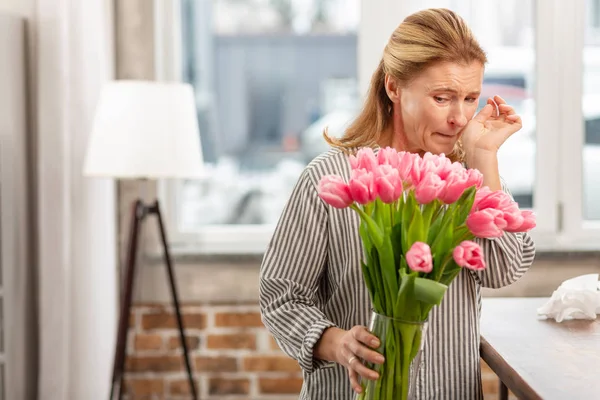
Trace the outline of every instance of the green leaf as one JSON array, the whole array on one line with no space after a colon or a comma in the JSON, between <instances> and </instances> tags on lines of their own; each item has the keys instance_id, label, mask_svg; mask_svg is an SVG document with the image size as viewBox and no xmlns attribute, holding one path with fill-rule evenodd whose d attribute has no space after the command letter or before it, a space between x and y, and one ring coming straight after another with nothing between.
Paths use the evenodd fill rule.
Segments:
<instances>
[{"instance_id":1,"label":"green leaf","mask_svg":"<svg viewBox=\"0 0 600 400\"><path fill-rule=\"evenodd\" d=\"M433 241L431 245L431 250L433 255L437 258L447 252L449 248L453 248L453 241L454 235L453 224L453 220L450 215L446 223L441 227L436 238Z\"/></svg>"},{"instance_id":2,"label":"green leaf","mask_svg":"<svg viewBox=\"0 0 600 400\"><path fill-rule=\"evenodd\" d=\"M443 218L439 217L435 219L434 219L432 224L430 225L428 233L427 242L428 243L432 243L433 240L438 236L440 228L441 228L443 220Z\"/></svg>"},{"instance_id":3,"label":"green leaf","mask_svg":"<svg viewBox=\"0 0 600 400\"><path fill-rule=\"evenodd\" d=\"M402 255L402 225L399 223L392 227L391 234L391 240L394 252L394 258L396 266L400 266L400 262Z\"/></svg>"},{"instance_id":4,"label":"green leaf","mask_svg":"<svg viewBox=\"0 0 600 400\"><path fill-rule=\"evenodd\" d=\"M416 242L425 242L427 238L426 235L423 219L423 215L416 204L413 215L408 231L408 250Z\"/></svg>"},{"instance_id":5,"label":"green leaf","mask_svg":"<svg viewBox=\"0 0 600 400\"><path fill-rule=\"evenodd\" d=\"M454 224L453 224L455 208L453 204L446 211L442 219L443 220L439 229L437 236L433 238L430 246L433 252L431 253L440 254L440 250L444 251L452 245L453 228Z\"/></svg>"},{"instance_id":6,"label":"green leaf","mask_svg":"<svg viewBox=\"0 0 600 400\"><path fill-rule=\"evenodd\" d=\"M385 230L385 228L391 227L391 217L390 208L393 206L383 203L379 198L374 202L376 203L375 210L375 218L380 228Z\"/></svg>"},{"instance_id":7,"label":"green leaf","mask_svg":"<svg viewBox=\"0 0 600 400\"><path fill-rule=\"evenodd\" d=\"M448 286L430 279L416 277L414 280L414 294L416 299L426 304L434 305L438 305L441 303L442 299L448 288Z\"/></svg>"},{"instance_id":8,"label":"green leaf","mask_svg":"<svg viewBox=\"0 0 600 400\"><path fill-rule=\"evenodd\" d=\"M374 219L358 206L353 203L350 207L356 211L357 211L362 221L367 225L368 232L373 244L378 248L383 244L384 234L382 230L374 220Z\"/></svg>"},{"instance_id":9,"label":"green leaf","mask_svg":"<svg viewBox=\"0 0 600 400\"><path fill-rule=\"evenodd\" d=\"M413 215L415 207L415 201L413 192L412 190L407 193L405 202L402 208L402 215L400 221L402 229L401 242L402 253L405 254L410 248L408 231Z\"/></svg>"},{"instance_id":10,"label":"green leaf","mask_svg":"<svg viewBox=\"0 0 600 400\"><path fill-rule=\"evenodd\" d=\"M441 206L441 204L440 200L436 199L435 198L432 202L424 206L423 215L424 229L426 232L429 231L433 216L435 215Z\"/></svg>"},{"instance_id":11,"label":"green leaf","mask_svg":"<svg viewBox=\"0 0 600 400\"><path fill-rule=\"evenodd\" d=\"M456 263L451 256L447 265L442 275L439 280L439 283L449 286L456 277L460 272L462 268L456 264Z\"/></svg>"},{"instance_id":12,"label":"green leaf","mask_svg":"<svg viewBox=\"0 0 600 400\"><path fill-rule=\"evenodd\" d=\"M403 211L405 204L404 197L402 196L396 201L396 206L393 212L393 216L394 224L401 224L402 220Z\"/></svg>"},{"instance_id":13,"label":"green leaf","mask_svg":"<svg viewBox=\"0 0 600 400\"><path fill-rule=\"evenodd\" d=\"M460 225L462 226L458 226L454 229L453 236L453 247L454 247L462 242L462 241L467 240L471 240L475 237L473 234L466 225Z\"/></svg>"},{"instance_id":14,"label":"green leaf","mask_svg":"<svg viewBox=\"0 0 600 400\"><path fill-rule=\"evenodd\" d=\"M385 284L381 274L382 274L379 258L379 255L377 249L373 247L371 250L371 257L372 263L366 266L369 269L378 299L378 302L373 304L375 310L379 313L384 313L384 311L390 307L391 298L387 292Z\"/></svg>"},{"instance_id":15,"label":"green leaf","mask_svg":"<svg viewBox=\"0 0 600 400\"><path fill-rule=\"evenodd\" d=\"M363 262L361 262L361 267L365 284L371 297L371 300L375 307L375 303L374 294L378 293L378 288L375 286L373 276L372 278L371 270L368 265Z\"/></svg>"},{"instance_id":16,"label":"green leaf","mask_svg":"<svg viewBox=\"0 0 600 400\"><path fill-rule=\"evenodd\" d=\"M394 253L389 233L389 232L385 235L382 246L378 250L382 274L382 278L388 290L387 291L386 296L388 293L391 300L393 298L394 294L398 292L398 283L396 271L396 265L394 261ZM391 304L393 304L393 300L392 300Z\"/></svg>"},{"instance_id":17,"label":"green leaf","mask_svg":"<svg viewBox=\"0 0 600 400\"><path fill-rule=\"evenodd\" d=\"M367 264L371 263L370 257L373 246L369 237L368 228L366 224L367 223L361 222L359 228L359 234L361 238L363 246L365 250L366 260Z\"/></svg>"},{"instance_id":18,"label":"green leaf","mask_svg":"<svg viewBox=\"0 0 600 400\"><path fill-rule=\"evenodd\" d=\"M416 321L420 316L420 308L417 307L416 297L414 295L414 284L417 273L412 273L406 274L405 267L400 270L401 280L394 312L394 317L409 321ZM403 259L402 264L406 263Z\"/></svg>"},{"instance_id":19,"label":"green leaf","mask_svg":"<svg viewBox=\"0 0 600 400\"><path fill-rule=\"evenodd\" d=\"M456 213L455 218L456 224L459 225L464 224L472 208L475 198L476 191L476 187L474 186L466 190L455 204L460 204Z\"/></svg>"}]
</instances>

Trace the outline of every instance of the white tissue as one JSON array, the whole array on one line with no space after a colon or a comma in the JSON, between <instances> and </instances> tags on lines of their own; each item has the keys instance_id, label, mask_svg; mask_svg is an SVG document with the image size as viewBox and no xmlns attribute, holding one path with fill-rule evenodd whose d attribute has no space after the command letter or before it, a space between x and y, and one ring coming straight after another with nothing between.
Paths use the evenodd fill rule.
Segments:
<instances>
[{"instance_id":1,"label":"white tissue","mask_svg":"<svg viewBox=\"0 0 600 400\"><path fill-rule=\"evenodd\" d=\"M537 310L539 315L554 319L558 322L568 319L588 319L592 320L596 319L596 315L600 313L600 289L599 274L584 275L564 281L552 295L548 302Z\"/></svg>"}]
</instances>

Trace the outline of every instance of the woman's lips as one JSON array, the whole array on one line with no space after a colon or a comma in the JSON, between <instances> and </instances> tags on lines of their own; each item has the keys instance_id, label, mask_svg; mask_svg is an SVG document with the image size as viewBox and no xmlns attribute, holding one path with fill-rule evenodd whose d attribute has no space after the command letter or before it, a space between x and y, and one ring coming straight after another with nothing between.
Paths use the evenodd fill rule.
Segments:
<instances>
[{"instance_id":1,"label":"woman's lips","mask_svg":"<svg viewBox=\"0 0 600 400\"><path fill-rule=\"evenodd\" d=\"M434 132L435 134L446 138L450 138L450 139L455 137L457 135L451 134L446 134L439 132Z\"/></svg>"}]
</instances>

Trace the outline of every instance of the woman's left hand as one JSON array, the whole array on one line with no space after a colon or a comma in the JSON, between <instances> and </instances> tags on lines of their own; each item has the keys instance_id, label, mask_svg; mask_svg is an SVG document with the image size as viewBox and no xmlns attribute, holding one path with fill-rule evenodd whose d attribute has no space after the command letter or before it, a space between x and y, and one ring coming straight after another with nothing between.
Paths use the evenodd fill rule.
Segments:
<instances>
[{"instance_id":1,"label":"woman's left hand","mask_svg":"<svg viewBox=\"0 0 600 400\"><path fill-rule=\"evenodd\" d=\"M520 116L516 114L514 108L510 106L499 96L494 96L494 98L489 98L486 105L465 127L462 133L461 138L463 146L467 159L467 163L475 158L479 154L496 154L498 150L507 139L513 134L522 128L522 122Z\"/></svg>"}]
</instances>

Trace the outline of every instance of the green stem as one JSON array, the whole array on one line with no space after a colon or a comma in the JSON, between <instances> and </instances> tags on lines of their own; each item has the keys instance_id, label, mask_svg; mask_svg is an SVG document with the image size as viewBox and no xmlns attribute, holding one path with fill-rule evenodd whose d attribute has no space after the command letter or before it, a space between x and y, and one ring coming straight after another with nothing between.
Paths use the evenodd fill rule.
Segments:
<instances>
[{"instance_id":1,"label":"green stem","mask_svg":"<svg viewBox=\"0 0 600 400\"><path fill-rule=\"evenodd\" d=\"M401 396L400 400L406 400L408 399L411 356L416 325L407 324L402 326L401 330L402 338L402 362L401 371L402 381Z\"/></svg>"},{"instance_id":2,"label":"green stem","mask_svg":"<svg viewBox=\"0 0 600 400\"><path fill-rule=\"evenodd\" d=\"M460 243L465 240L469 240L473 238L474 236L466 225L466 223L455 228L454 233L454 238L458 237L458 239L455 243Z\"/></svg>"},{"instance_id":3,"label":"green stem","mask_svg":"<svg viewBox=\"0 0 600 400\"><path fill-rule=\"evenodd\" d=\"M444 281L448 282L447 284L451 283L456 277L460 272L463 269L461 268L457 268L456 271L452 272L450 276Z\"/></svg>"},{"instance_id":4,"label":"green stem","mask_svg":"<svg viewBox=\"0 0 600 400\"><path fill-rule=\"evenodd\" d=\"M442 266L439 270L434 280L440 282L440 280L446 267L452 258L452 253L451 253L449 254L448 254L442 264Z\"/></svg>"},{"instance_id":5,"label":"green stem","mask_svg":"<svg viewBox=\"0 0 600 400\"><path fill-rule=\"evenodd\" d=\"M380 228L371 216L366 213L361 207L353 203L350 206L351 209L355 210L366 224L370 230L370 232L373 236L372 238L375 245L377 247L381 246L383 242L383 233Z\"/></svg>"}]
</instances>

